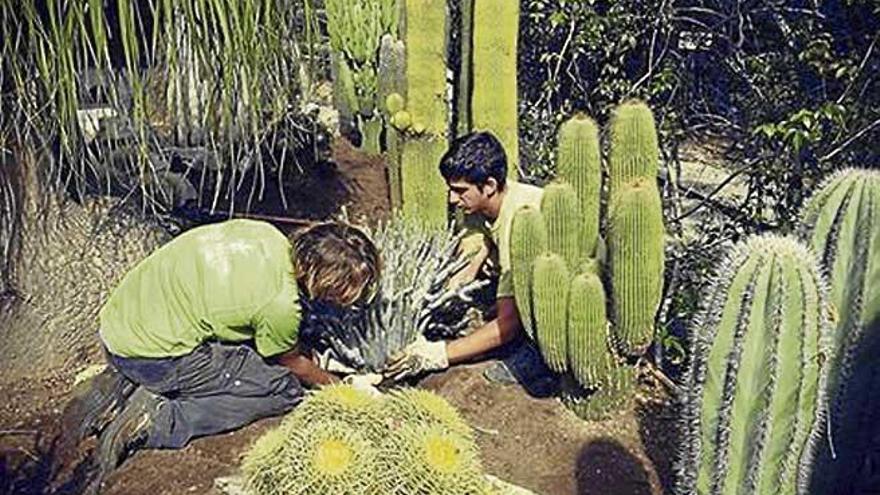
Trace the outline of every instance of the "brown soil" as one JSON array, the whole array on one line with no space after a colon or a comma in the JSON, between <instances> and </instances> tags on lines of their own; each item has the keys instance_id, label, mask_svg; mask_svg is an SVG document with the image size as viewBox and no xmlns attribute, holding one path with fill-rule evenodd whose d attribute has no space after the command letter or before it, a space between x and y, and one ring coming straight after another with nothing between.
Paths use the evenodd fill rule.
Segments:
<instances>
[{"instance_id":1,"label":"brown soil","mask_svg":"<svg viewBox=\"0 0 880 495\"><path fill-rule=\"evenodd\" d=\"M661 495L668 484L674 434L670 411L663 409L648 409L642 406L603 422L586 422L579 419L555 399L530 397L520 386L488 383L481 373L491 362L458 367L428 378L420 385L444 396L461 411L474 428L487 472L543 495L594 494ZM252 441L279 422L279 418L269 418L234 432L196 440L179 451L139 451L110 477L104 493L114 495L145 495L189 493L220 495L214 479L236 474L242 456ZM30 412L2 409L0 447L10 481L13 468L22 463L29 468L16 474L20 477L45 475L27 460L40 456L37 432L53 431L63 398L52 392L57 388L48 384L30 390L43 398L44 410ZM0 485L0 493L29 493L20 487L18 491ZM21 430L19 435L4 433L12 430ZM8 399L9 389L0 391ZM38 488L41 483L32 483L29 487Z\"/></svg>"}]
</instances>

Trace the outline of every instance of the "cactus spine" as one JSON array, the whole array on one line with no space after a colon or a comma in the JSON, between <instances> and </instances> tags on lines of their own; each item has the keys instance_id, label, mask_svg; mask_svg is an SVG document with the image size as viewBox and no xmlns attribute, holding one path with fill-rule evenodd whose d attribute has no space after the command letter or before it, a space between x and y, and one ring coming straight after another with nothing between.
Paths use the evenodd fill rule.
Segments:
<instances>
[{"instance_id":1,"label":"cactus spine","mask_svg":"<svg viewBox=\"0 0 880 495\"><path fill-rule=\"evenodd\" d=\"M880 405L877 394L880 389L876 371L876 361L880 346L880 201L880 172L869 170L847 169L839 172L826 181L806 204L802 217L804 226L802 236L820 257L830 285L830 300L836 319L828 370L828 393L830 400L829 424L818 430L822 437L829 431L831 440L823 437L810 489L812 493L858 493L866 476L860 472L870 452L876 449L877 428L873 414ZM832 441L835 448L836 459L828 447Z\"/></svg>"},{"instance_id":2,"label":"cactus spine","mask_svg":"<svg viewBox=\"0 0 880 495\"><path fill-rule=\"evenodd\" d=\"M678 492L704 494L798 494L799 479L810 464L801 462L810 456L808 433L821 415L821 382L819 361L828 331L825 315L825 294L816 264L807 248L791 238L765 236L751 238L736 247L723 266L717 283L711 290L694 335L692 366L687 377L689 394L685 401L684 452L680 458Z\"/></svg>"},{"instance_id":3,"label":"cactus spine","mask_svg":"<svg viewBox=\"0 0 880 495\"><path fill-rule=\"evenodd\" d=\"M514 288L514 294L523 327L530 338L535 338L535 326L532 301L532 277L535 259L547 249L547 233L544 220L540 211L530 207L523 207L515 215L512 221L510 246L511 266Z\"/></svg>"},{"instance_id":4,"label":"cactus spine","mask_svg":"<svg viewBox=\"0 0 880 495\"><path fill-rule=\"evenodd\" d=\"M601 171L601 161L598 129L592 119L583 114L577 114L562 125L558 134L557 175L574 187L580 204L583 223L580 236L583 240L586 256L594 256L599 233L600 201L602 180Z\"/></svg>"},{"instance_id":5,"label":"cactus spine","mask_svg":"<svg viewBox=\"0 0 880 495\"><path fill-rule=\"evenodd\" d=\"M637 179L618 191L611 201L612 216L609 227L609 251L612 293L616 339L621 351L627 354L640 354L644 352L652 340L655 315L661 301L664 269L664 231L661 200L655 184L644 179Z\"/></svg>"},{"instance_id":6,"label":"cactus spine","mask_svg":"<svg viewBox=\"0 0 880 495\"><path fill-rule=\"evenodd\" d=\"M599 277L592 273L587 272L578 275L572 280L569 295L568 320L568 337L567 341L569 366L578 383L585 387L594 388L604 388L612 385L611 377L614 370L618 366L611 347L608 322L606 316L606 299L603 285Z\"/></svg>"},{"instance_id":7,"label":"cactus spine","mask_svg":"<svg viewBox=\"0 0 880 495\"><path fill-rule=\"evenodd\" d=\"M610 193L613 198L622 187L636 179L641 178L652 182L656 180L659 163L659 149L653 114L645 103L638 101L631 101L620 105L615 109L610 126L610 144L609 165Z\"/></svg>"},{"instance_id":8,"label":"cactus spine","mask_svg":"<svg viewBox=\"0 0 880 495\"><path fill-rule=\"evenodd\" d=\"M583 245L581 211L576 192L571 185L563 182L555 182L545 186L541 206L541 211L547 226L548 242L549 250L562 256L569 270L573 273L579 269L582 261L585 257Z\"/></svg>"},{"instance_id":9,"label":"cactus spine","mask_svg":"<svg viewBox=\"0 0 880 495\"><path fill-rule=\"evenodd\" d=\"M536 331L538 344L545 361L550 368L559 373L567 371L567 343L566 339L567 323L568 289L570 278L569 271L563 257L554 253L546 253L537 257L534 263L533 282L534 313L537 327Z\"/></svg>"},{"instance_id":10,"label":"cactus spine","mask_svg":"<svg viewBox=\"0 0 880 495\"><path fill-rule=\"evenodd\" d=\"M518 164L517 65L517 46L519 11L519 2L504 0L474 0L473 13L473 83L470 115L475 130L487 130L493 132L503 144L508 160L508 179L515 180L517 176Z\"/></svg>"}]
</instances>

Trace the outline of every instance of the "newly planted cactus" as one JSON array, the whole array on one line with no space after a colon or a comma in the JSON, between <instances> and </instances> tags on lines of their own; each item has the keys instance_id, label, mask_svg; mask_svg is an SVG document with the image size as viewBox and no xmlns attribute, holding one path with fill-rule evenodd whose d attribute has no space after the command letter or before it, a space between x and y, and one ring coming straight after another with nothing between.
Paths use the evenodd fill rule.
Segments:
<instances>
[{"instance_id":1,"label":"newly planted cactus","mask_svg":"<svg viewBox=\"0 0 880 495\"><path fill-rule=\"evenodd\" d=\"M610 182L610 192L612 197L622 188L636 179L643 179L647 181L656 181L660 156L654 118L650 109L645 103L638 101L630 101L620 105L615 109L610 126L610 149L608 170Z\"/></svg>"},{"instance_id":2,"label":"newly planted cactus","mask_svg":"<svg viewBox=\"0 0 880 495\"><path fill-rule=\"evenodd\" d=\"M677 492L691 494L785 494L804 493L803 480L808 478L813 449L808 436L821 416L823 404L820 359L825 354L829 330L826 318L825 289L812 253L795 239L772 236L751 238L736 247L721 268L716 282L705 301L705 309L695 329L692 366L688 373L684 417L684 450L679 460Z\"/></svg>"},{"instance_id":3,"label":"newly planted cactus","mask_svg":"<svg viewBox=\"0 0 880 495\"><path fill-rule=\"evenodd\" d=\"M548 246L549 250L562 256L569 270L575 273L586 258L582 228L583 224L580 205L575 191L571 185L563 182L555 182L545 186L541 206L541 212L547 227Z\"/></svg>"},{"instance_id":4,"label":"newly planted cactus","mask_svg":"<svg viewBox=\"0 0 880 495\"><path fill-rule=\"evenodd\" d=\"M381 448L382 455L381 462L386 465L388 493L404 495L413 494L451 495L490 493L490 489L484 476L476 446L472 440L452 432L438 425L426 425L415 423L405 425L391 432Z\"/></svg>"},{"instance_id":5,"label":"newly planted cactus","mask_svg":"<svg viewBox=\"0 0 880 495\"><path fill-rule=\"evenodd\" d=\"M878 430L874 416L880 405L880 383L876 369L877 357L880 352L880 229L880 172L872 170L847 169L839 172L826 181L806 204L803 215L802 237L820 257L828 281L834 328L831 350L828 356L828 392L830 408L826 424L816 432L821 434L820 448L810 489L812 493L856 493L869 476L863 469L871 464L869 459L877 449Z\"/></svg>"},{"instance_id":6,"label":"newly planted cactus","mask_svg":"<svg viewBox=\"0 0 880 495\"><path fill-rule=\"evenodd\" d=\"M562 124L558 133L557 164L557 177L571 184L577 195L581 208L581 217L583 222L580 232L586 256L594 256L599 234L600 206L602 179L600 150L598 129L594 121L583 114L577 114Z\"/></svg>"},{"instance_id":7,"label":"newly planted cactus","mask_svg":"<svg viewBox=\"0 0 880 495\"><path fill-rule=\"evenodd\" d=\"M611 274L611 292L616 341L620 351L626 354L642 354L653 339L655 316L662 298L664 266L664 230L661 199L653 181L638 179L623 187L611 198L609 230L609 266Z\"/></svg>"},{"instance_id":8,"label":"newly planted cactus","mask_svg":"<svg viewBox=\"0 0 880 495\"><path fill-rule=\"evenodd\" d=\"M535 339L535 326L532 299L532 277L535 259L547 249L547 235L545 223L541 211L530 207L523 207L514 216L511 227L510 251L514 294L523 327L527 335L531 338Z\"/></svg>"},{"instance_id":9,"label":"newly planted cactus","mask_svg":"<svg viewBox=\"0 0 880 495\"><path fill-rule=\"evenodd\" d=\"M283 429L274 430L259 440L245 458L243 464L247 490L254 495L268 495L278 493L309 495L321 495L331 493L343 495L378 494L386 493L378 478L380 452L364 433L344 422L326 419L298 424L295 434Z\"/></svg>"},{"instance_id":10,"label":"newly planted cactus","mask_svg":"<svg viewBox=\"0 0 880 495\"><path fill-rule=\"evenodd\" d=\"M532 293L538 346L545 361L550 368L559 373L567 371L567 327L568 289L570 278L570 273L563 258L558 254L546 253L537 257L534 263L533 276L533 289Z\"/></svg>"}]
</instances>

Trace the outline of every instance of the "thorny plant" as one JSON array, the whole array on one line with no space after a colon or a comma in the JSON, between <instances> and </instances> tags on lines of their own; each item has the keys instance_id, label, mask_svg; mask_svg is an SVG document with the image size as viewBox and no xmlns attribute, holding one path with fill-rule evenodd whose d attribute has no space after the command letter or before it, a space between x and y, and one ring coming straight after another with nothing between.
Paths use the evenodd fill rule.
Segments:
<instances>
[{"instance_id":1,"label":"thorny plant","mask_svg":"<svg viewBox=\"0 0 880 495\"><path fill-rule=\"evenodd\" d=\"M328 352L336 360L355 369L375 372L383 369L388 358L421 335L433 340L459 336L467 329L470 322L465 313L475 305L472 294L489 284L487 280L475 280L457 287L449 287L450 279L467 265L468 258L457 255L459 242L464 234L457 234L452 231L434 231L397 219L378 227L373 237L382 254L384 269L376 296L365 306L342 309L317 301L305 299L301 301L304 316L300 333L302 342L319 352Z\"/></svg>"}]
</instances>

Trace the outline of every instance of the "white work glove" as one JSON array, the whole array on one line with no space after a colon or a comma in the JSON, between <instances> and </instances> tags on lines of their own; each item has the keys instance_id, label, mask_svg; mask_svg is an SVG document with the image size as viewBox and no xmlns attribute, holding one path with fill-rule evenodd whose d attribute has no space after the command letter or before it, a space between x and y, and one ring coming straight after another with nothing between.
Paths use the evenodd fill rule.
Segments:
<instances>
[{"instance_id":1,"label":"white work glove","mask_svg":"<svg viewBox=\"0 0 880 495\"><path fill-rule=\"evenodd\" d=\"M449 365L445 341L429 341L422 335L417 340L392 357L384 374L386 378L397 381L407 377L431 371L446 369Z\"/></svg>"},{"instance_id":2,"label":"white work glove","mask_svg":"<svg viewBox=\"0 0 880 495\"><path fill-rule=\"evenodd\" d=\"M323 354L315 352L314 356L317 366L326 371L336 373L345 374L356 373L357 370L348 366L333 358L331 350L327 349Z\"/></svg>"},{"instance_id":3,"label":"white work glove","mask_svg":"<svg viewBox=\"0 0 880 495\"><path fill-rule=\"evenodd\" d=\"M375 397L383 395L376 387L383 379L383 375L376 373L367 373L365 374L352 374L343 378L342 382L351 385L354 389L364 391L369 395Z\"/></svg>"}]
</instances>

